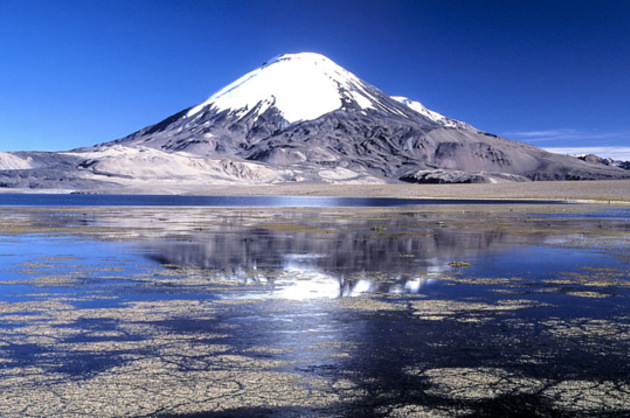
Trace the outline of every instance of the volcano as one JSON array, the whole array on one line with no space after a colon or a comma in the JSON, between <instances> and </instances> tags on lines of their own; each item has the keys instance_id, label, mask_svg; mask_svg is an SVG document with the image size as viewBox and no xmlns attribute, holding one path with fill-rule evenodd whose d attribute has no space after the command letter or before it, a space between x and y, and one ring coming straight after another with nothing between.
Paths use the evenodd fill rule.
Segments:
<instances>
[{"instance_id":1,"label":"volcano","mask_svg":"<svg viewBox=\"0 0 630 418\"><path fill-rule=\"evenodd\" d=\"M179 185L188 190L207 185L284 183L289 182L328 183L475 183L552 180L585 180L630 178L628 170L547 152L536 147L480 131L467 123L450 118L428 109L419 102L401 96L391 96L356 76L322 55L311 53L281 55L263 64L212 95L202 103L184 110L121 139L71 151L54 153L5 153L0 156L0 187L93 189L125 187L131 185Z\"/></svg>"}]
</instances>

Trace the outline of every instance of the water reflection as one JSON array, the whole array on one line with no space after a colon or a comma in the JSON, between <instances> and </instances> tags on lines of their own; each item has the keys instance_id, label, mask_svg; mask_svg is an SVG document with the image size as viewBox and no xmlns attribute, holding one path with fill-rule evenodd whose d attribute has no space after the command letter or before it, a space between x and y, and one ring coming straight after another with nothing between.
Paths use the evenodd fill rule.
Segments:
<instances>
[{"instance_id":1,"label":"water reflection","mask_svg":"<svg viewBox=\"0 0 630 418\"><path fill-rule=\"evenodd\" d=\"M17 221L36 227L48 228L51 224L74 232L96 230L108 239L131 241L141 254L164 266L195 270L206 283L218 281L241 285L240 294L249 296L294 299L351 297L375 293L410 294L423 292L443 276L466 271L485 275L497 269L494 255L514 253L514 249L549 243L564 243L598 226L584 223L581 219L552 220L548 218L537 221L525 215L519 218L519 228L514 222L505 227L498 227L493 219L474 212L451 208L442 210L328 210L218 209L182 208L175 210L160 208L137 208L129 211L113 208L94 211L79 209L61 213L43 211L13 215ZM469 262L472 266L467 270L451 266L450 262ZM562 222L555 230L549 225Z\"/></svg>"},{"instance_id":2,"label":"water reflection","mask_svg":"<svg viewBox=\"0 0 630 418\"><path fill-rule=\"evenodd\" d=\"M314 265L294 262L290 256L284 268L276 271L268 271L264 273L256 269L249 271L238 269L230 274L223 272L217 274L221 279L238 283L242 285L263 287L266 291L258 296L295 300L323 298L356 297L364 294L385 293L419 293L421 288L436 280L427 278L415 277L409 274L383 277L381 282L375 280L366 272L355 274L353 279L349 279L342 275L338 276L328 273Z\"/></svg>"},{"instance_id":3,"label":"water reflection","mask_svg":"<svg viewBox=\"0 0 630 418\"><path fill-rule=\"evenodd\" d=\"M523 240L511 233L496 231L471 231L445 228L432 222L428 228L412 216L387 218L382 229L373 228L373 221L360 219L334 226L322 219L298 218L290 223L258 222L250 218L240 216L228 223L206 224L203 230L165 234L142 242L141 247L148 257L164 265L199 268L210 279L236 283L250 288L257 296L290 299L353 297L368 293L418 293L441 277L458 269L449 265L450 262L471 260L489 252L505 251Z\"/></svg>"}]
</instances>

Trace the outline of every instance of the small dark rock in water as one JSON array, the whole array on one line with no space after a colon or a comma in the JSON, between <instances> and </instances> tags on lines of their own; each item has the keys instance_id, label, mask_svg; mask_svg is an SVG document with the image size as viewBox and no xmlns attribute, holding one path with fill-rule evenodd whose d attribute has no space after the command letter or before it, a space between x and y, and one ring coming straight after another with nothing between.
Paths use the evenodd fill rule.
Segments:
<instances>
[{"instance_id":1,"label":"small dark rock in water","mask_svg":"<svg viewBox=\"0 0 630 418\"><path fill-rule=\"evenodd\" d=\"M458 261L453 261L449 263L449 266L454 267L466 267L470 266L470 263Z\"/></svg>"}]
</instances>

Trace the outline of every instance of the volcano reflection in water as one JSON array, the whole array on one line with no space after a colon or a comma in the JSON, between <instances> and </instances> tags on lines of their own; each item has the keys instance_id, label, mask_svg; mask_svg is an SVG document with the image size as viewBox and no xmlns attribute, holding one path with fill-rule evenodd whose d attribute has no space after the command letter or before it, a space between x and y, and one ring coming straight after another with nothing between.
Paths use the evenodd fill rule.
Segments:
<instances>
[{"instance_id":1,"label":"volcano reflection in water","mask_svg":"<svg viewBox=\"0 0 630 418\"><path fill-rule=\"evenodd\" d=\"M141 243L142 249L148 257L165 265L199 269L208 279L231 282L246 286L258 297L297 299L351 297L367 293L419 293L421 289L453 271L448 262L470 260L489 252L504 251L523 239L507 232L487 231L467 231L439 228L424 229L418 227L413 217L401 217L389 219L385 231L375 231L366 220L355 220L336 230L321 222L312 224L300 219L287 231L274 223L252 226L250 220L245 217L239 223L214 225L202 231L163 235Z\"/></svg>"}]
</instances>

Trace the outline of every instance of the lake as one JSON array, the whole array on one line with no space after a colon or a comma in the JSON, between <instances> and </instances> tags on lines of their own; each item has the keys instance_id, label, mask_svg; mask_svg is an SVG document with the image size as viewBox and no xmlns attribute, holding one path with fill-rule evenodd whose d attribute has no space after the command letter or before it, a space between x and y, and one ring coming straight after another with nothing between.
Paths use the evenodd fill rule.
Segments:
<instances>
[{"instance_id":1,"label":"lake","mask_svg":"<svg viewBox=\"0 0 630 418\"><path fill-rule=\"evenodd\" d=\"M87 195L17 198L0 194L0 324L0 416L306 416L617 416L630 414L630 279L629 275L630 211L625 207L507 202L415 202L339 200L249 200L214 203L190 200L128 200Z\"/></svg>"},{"instance_id":2,"label":"lake","mask_svg":"<svg viewBox=\"0 0 630 418\"><path fill-rule=\"evenodd\" d=\"M188 195L122 195L88 194L17 194L8 193L0 195L0 206L148 206L180 206L229 207L393 207L417 205L456 204L474 205L487 204L519 204L523 201L506 199L502 200L410 198L409 199L395 198L350 197L304 196L210 196ZM528 204L561 204L567 202L559 200L529 200Z\"/></svg>"}]
</instances>

